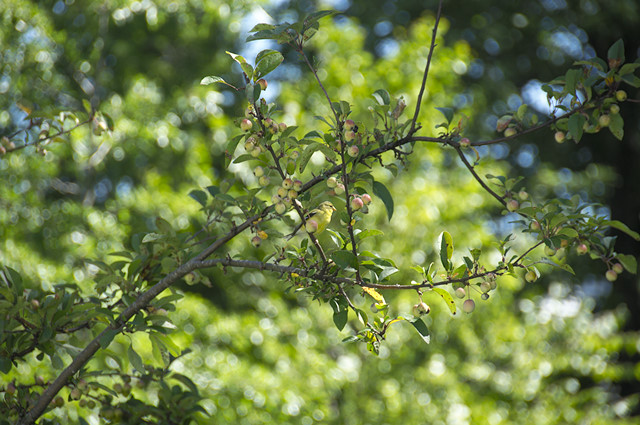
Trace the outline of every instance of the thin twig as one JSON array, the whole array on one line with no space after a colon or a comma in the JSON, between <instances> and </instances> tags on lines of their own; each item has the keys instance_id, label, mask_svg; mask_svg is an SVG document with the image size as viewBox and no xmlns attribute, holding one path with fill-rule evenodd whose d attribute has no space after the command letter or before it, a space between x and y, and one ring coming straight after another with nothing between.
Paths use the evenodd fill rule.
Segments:
<instances>
[{"instance_id":1,"label":"thin twig","mask_svg":"<svg viewBox=\"0 0 640 425\"><path fill-rule=\"evenodd\" d=\"M414 116L411 123L411 127L408 134L412 135L416 130L416 126L422 100L423 95L426 88L426 83L430 66L433 53L436 45L435 43L437 32L438 25L441 17L442 0L439 1L434 28L432 34L432 38L431 43L423 76L421 87L418 96Z\"/></svg>"},{"instance_id":2,"label":"thin twig","mask_svg":"<svg viewBox=\"0 0 640 425\"><path fill-rule=\"evenodd\" d=\"M488 186L476 172L474 168L469 162L466 158L461 148L458 145L455 149L462 161L469 171L482 187L490 194L502 204L506 206L506 202L503 197L502 197L496 193L490 188Z\"/></svg>"}]
</instances>

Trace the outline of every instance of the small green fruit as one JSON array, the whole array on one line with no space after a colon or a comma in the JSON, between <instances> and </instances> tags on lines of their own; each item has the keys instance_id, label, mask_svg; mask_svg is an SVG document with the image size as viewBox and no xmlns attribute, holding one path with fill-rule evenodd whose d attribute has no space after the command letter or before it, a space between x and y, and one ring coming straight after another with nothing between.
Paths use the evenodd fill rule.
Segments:
<instances>
[{"instance_id":1,"label":"small green fruit","mask_svg":"<svg viewBox=\"0 0 640 425\"><path fill-rule=\"evenodd\" d=\"M612 104L609 110L610 114L614 115L619 113L620 109L619 105L615 104Z\"/></svg>"},{"instance_id":2,"label":"small green fruit","mask_svg":"<svg viewBox=\"0 0 640 425\"><path fill-rule=\"evenodd\" d=\"M351 206L353 210L360 210L363 206L364 204L361 198L357 197L354 197L351 201Z\"/></svg>"},{"instance_id":3,"label":"small green fruit","mask_svg":"<svg viewBox=\"0 0 640 425\"><path fill-rule=\"evenodd\" d=\"M537 274L533 270L529 270L525 275L525 280L528 282L535 282L538 278Z\"/></svg>"},{"instance_id":4,"label":"small green fruit","mask_svg":"<svg viewBox=\"0 0 640 425\"><path fill-rule=\"evenodd\" d=\"M353 145L354 146L350 146L347 151L348 155L353 158L357 157L359 153L359 149L357 146Z\"/></svg>"},{"instance_id":5,"label":"small green fruit","mask_svg":"<svg viewBox=\"0 0 640 425\"><path fill-rule=\"evenodd\" d=\"M262 148L260 146L256 146L250 151L250 155L255 158L259 156L262 152Z\"/></svg>"},{"instance_id":6,"label":"small green fruit","mask_svg":"<svg viewBox=\"0 0 640 425\"><path fill-rule=\"evenodd\" d=\"M509 212L513 212L517 210L519 208L519 204L517 200L513 199L511 199L506 203L506 207Z\"/></svg>"},{"instance_id":7,"label":"small green fruit","mask_svg":"<svg viewBox=\"0 0 640 425\"><path fill-rule=\"evenodd\" d=\"M531 230L535 231L539 231L541 229L541 225L540 224L537 220L533 220L530 226Z\"/></svg>"},{"instance_id":8,"label":"small green fruit","mask_svg":"<svg viewBox=\"0 0 640 425\"><path fill-rule=\"evenodd\" d=\"M460 287L456 289L454 293L455 293L456 297L460 298L461 299L466 297L466 290L462 287Z\"/></svg>"},{"instance_id":9,"label":"small green fruit","mask_svg":"<svg viewBox=\"0 0 640 425\"><path fill-rule=\"evenodd\" d=\"M351 130L355 128L355 123L353 120L349 119L347 119L344 123L344 129L347 131Z\"/></svg>"},{"instance_id":10,"label":"small green fruit","mask_svg":"<svg viewBox=\"0 0 640 425\"><path fill-rule=\"evenodd\" d=\"M463 311L468 314L469 314L475 310L475 303L472 299L468 299L464 301L463 306Z\"/></svg>"},{"instance_id":11,"label":"small green fruit","mask_svg":"<svg viewBox=\"0 0 640 425\"><path fill-rule=\"evenodd\" d=\"M296 199L298 196L298 192L294 189L290 189L287 193L287 197L291 199Z\"/></svg>"},{"instance_id":12,"label":"small green fruit","mask_svg":"<svg viewBox=\"0 0 640 425\"><path fill-rule=\"evenodd\" d=\"M372 201L372 199L370 195L368 194L363 194L361 197L363 201L364 205L369 205Z\"/></svg>"},{"instance_id":13,"label":"small green fruit","mask_svg":"<svg viewBox=\"0 0 640 425\"><path fill-rule=\"evenodd\" d=\"M544 251L545 255L546 255L550 257L555 255L557 251L557 250L548 246L545 246Z\"/></svg>"},{"instance_id":14,"label":"small green fruit","mask_svg":"<svg viewBox=\"0 0 640 425\"><path fill-rule=\"evenodd\" d=\"M335 186L334 191L336 195L340 195L344 193L345 192L345 188L343 184L342 183L338 183L336 187Z\"/></svg>"},{"instance_id":15,"label":"small green fruit","mask_svg":"<svg viewBox=\"0 0 640 425\"><path fill-rule=\"evenodd\" d=\"M352 130L350 130L345 132L344 138L346 142L350 142L354 140L356 136L355 132Z\"/></svg>"},{"instance_id":16,"label":"small green fruit","mask_svg":"<svg viewBox=\"0 0 640 425\"><path fill-rule=\"evenodd\" d=\"M465 137L461 139L459 143L460 147L465 148L467 148L471 146L471 140Z\"/></svg>"},{"instance_id":17,"label":"small green fruit","mask_svg":"<svg viewBox=\"0 0 640 425\"><path fill-rule=\"evenodd\" d=\"M612 266L612 270L618 274L619 274L623 273L624 269L622 265L623 264L617 263Z\"/></svg>"},{"instance_id":18,"label":"small green fruit","mask_svg":"<svg viewBox=\"0 0 640 425\"><path fill-rule=\"evenodd\" d=\"M262 166L256 166L253 171L254 176L260 178L260 177L264 176L264 170Z\"/></svg>"},{"instance_id":19,"label":"small green fruit","mask_svg":"<svg viewBox=\"0 0 640 425\"><path fill-rule=\"evenodd\" d=\"M259 178L258 182L261 187L265 187L269 185L270 181L269 177L265 175L264 175Z\"/></svg>"},{"instance_id":20,"label":"small green fruit","mask_svg":"<svg viewBox=\"0 0 640 425\"><path fill-rule=\"evenodd\" d=\"M598 124L602 127L606 127L610 125L611 119L609 115L607 114L602 114L598 119Z\"/></svg>"},{"instance_id":21,"label":"small green fruit","mask_svg":"<svg viewBox=\"0 0 640 425\"><path fill-rule=\"evenodd\" d=\"M488 300L490 296L488 293L482 293L481 295L481 299L484 300Z\"/></svg>"},{"instance_id":22,"label":"small green fruit","mask_svg":"<svg viewBox=\"0 0 640 425\"><path fill-rule=\"evenodd\" d=\"M303 186L303 182L300 180L295 180L293 183L293 189L297 192L301 191Z\"/></svg>"},{"instance_id":23,"label":"small green fruit","mask_svg":"<svg viewBox=\"0 0 640 425\"><path fill-rule=\"evenodd\" d=\"M523 201L528 199L529 195L525 190L520 190L518 194L519 198Z\"/></svg>"},{"instance_id":24,"label":"small green fruit","mask_svg":"<svg viewBox=\"0 0 640 425\"><path fill-rule=\"evenodd\" d=\"M250 130L252 130L251 129L253 125L251 121L248 119L246 118L242 120L240 126L242 130L246 132Z\"/></svg>"},{"instance_id":25,"label":"small green fruit","mask_svg":"<svg viewBox=\"0 0 640 425\"><path fill-rule=\"evenodd\" d=\"M622 90L617 90L615 96L616 94L616 99L620 102L622 102L626 100L627 99L627 95L626 91Z\"/></svg>"},{"instance_id":26,"label":"small green fruit","mask_svg":"<svg viewBox=\"0 0 640 425\"><path fill-rule=\"evenodd\" d=\"M554 135L555 141L560 144L563 143L566 139L566 135L565 133L561 131L557 131Z\"/></svg>"},{"instance_id":27,"label":"small green fruit","mask_svg":"<svg viewBox=\"0 0 640 425\"><path fill-rule=\"evenodd\" d=\"M616 279L617 281L618 274L613 270L608 270L605 274L606 279L611 282L614 282Z\"/></svg>"},{"instance_id":28,"label":"small green fruit","mask_svg":"<svg viewBox=\"0 0 640 425\"><path fill-rule=\"evenodd\" d=\"M251 243L256 247L259 247L262 241L262 240L259 236L255 236L251 239Z\"/></svg>"},{"instance_id":29,"label":"small green fruit","mask_svg":"<svg viewBox=\"0 0 640 425\"><path fill-rule=\"evenodd\" d=\"M288 192L289 191L285 188L281 186L277 188L277 195L281 198L283 198L287 196Z\"/></svg>"},{"instance_id":30,"label":"small green fruit","mask_svg":"<svg viewBox=\"0 0 640 425\"><path fill-rule=\"evenodd\" d=\"M338 183L336 178L332 176L333 177L329 177L326 182L328 188L335 188L338 184Z\"/></svg>"},{"instance_id":31,"label":"small green fruit","mask_svg":"<svg viewBox=\"0 0 640 425\"><path fill-rule=\"evenodd\" d=\"M285 211L286 213L286 207L284 203L282 202L277 202L279 203L275 204L275 211L279 214L283 214Z\"/></svg>"},{"instance_id":32,"label":"small green fruit","mask_svg":"<svg viewBox=\"0 0 640 425\"><path fill-rule=\"evenodd\" d=\"M486 293L490 291L491 290L491 286L489 282L487 281L483 281L480 285L480 289L482 293Z\"/></svg>"},{"instance_id":33,"label":"small green fruit","mask_svg":"<svg viewBox=\"0 0 640 425\"><path fill-rule=\"evenodd\" d=\"M290 190L293 186L293 180L290 178L285 178L282 183L282 187L288 190L289 188Z\"/></svg>"},{"instance_id":34,"label":"small green fruit","mask_svg":"<svg viewBox=\"0 0 640 425\"><path fill-rule=\"evenodd\" d=\"M414 316L421 316L427 314L429 314L430 310L430 308L426 303L422 302L413 306L413 312Z\"/></svg>"},{"instance_id":35,"label":"small green fruit","mask_svg":"<svg viewBox=\"0 0 640 425\"><path fill-rule=\"evenodd\" d=\"M580 243L576 248L578 255L583 255L589 252L589 247L584 243Z\"/></svg>"}]
</instances>

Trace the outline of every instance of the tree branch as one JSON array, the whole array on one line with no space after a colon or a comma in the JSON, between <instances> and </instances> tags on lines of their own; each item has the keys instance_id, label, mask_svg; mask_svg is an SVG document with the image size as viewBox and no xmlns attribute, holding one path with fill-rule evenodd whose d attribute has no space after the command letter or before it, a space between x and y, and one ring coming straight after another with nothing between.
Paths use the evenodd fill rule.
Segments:
<instances>
[{"instance_id":1,"label":"tree branch","mask_svg":"<svg viewBox=\"0 0 640 425\"><path fill-rule=\"evenodd\" d=\"M435 43L437 32L438 25L441 17L442 0L440 0L438 6L434 28L432 34L432 38L430 48L428 55L422 82L420 90L417 99L415 112L412 120L411 127L408 134L412 135L416 130L416 126L421 104L423 95L426 88L426 83L434 49L435 49Z\"/></svg>"}]
</instances>

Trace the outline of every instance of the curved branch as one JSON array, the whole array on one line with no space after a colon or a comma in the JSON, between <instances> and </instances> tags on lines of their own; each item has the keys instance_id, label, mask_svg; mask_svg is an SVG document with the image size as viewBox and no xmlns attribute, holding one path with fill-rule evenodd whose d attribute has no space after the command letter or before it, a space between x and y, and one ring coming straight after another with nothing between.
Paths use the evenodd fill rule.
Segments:
<instances>
[{"instance_id":1,"label":"curved branch","mask_svg":"<svg viewBox=\"0 0 640 425\"><path fill-rule=\"evenodd\" d=\"M464 165L466 166L469 171L482 187L490 194L496 199L504 206L506 206L506 202L503 197L494 192L482 179L475 171L474 166L470 164L459 145L454 147Z\"/></svg>"}]
</instances>

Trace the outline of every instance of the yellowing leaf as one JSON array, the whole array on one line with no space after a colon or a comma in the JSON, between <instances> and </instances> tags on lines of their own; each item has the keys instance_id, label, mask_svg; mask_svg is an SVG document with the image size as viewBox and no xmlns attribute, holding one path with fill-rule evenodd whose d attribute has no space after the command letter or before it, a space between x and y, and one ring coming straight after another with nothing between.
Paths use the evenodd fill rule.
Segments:
<instances>
[{"instance_id":1,"label":"yellowing leaf","mask_svg":"<svg viewBox=\"0 0 640 425\"><path fill-rule=\"evenodd\" d=\"M378 292L375 289L367 287L363 287L362 289L368 294L377 302L380 304L386 304L386 302L383 296Z\"/></svg>"},{"instance_id":2,"label":"yellowing leaf","mask_svg":"<svg viewBox=\"0 0 640 425\"><path fill-rule=\"evenodd\" d=\"M448 291L442 288L436 287L432 288L432 290L440 295L443 299L447 305L453 315L457 314L456 313L456 305L452 297Z\"/></svg>"}]
</instances>

